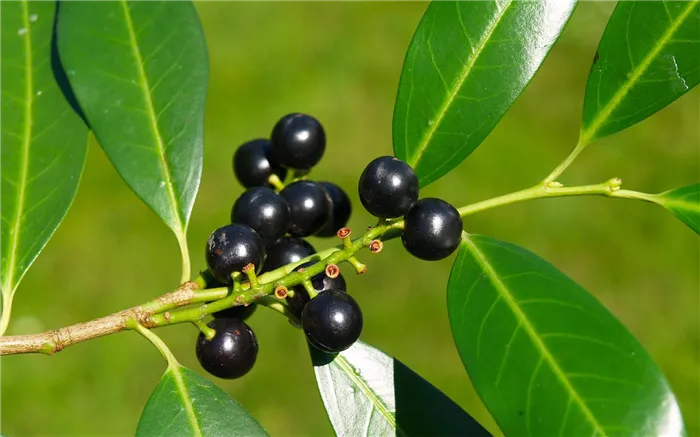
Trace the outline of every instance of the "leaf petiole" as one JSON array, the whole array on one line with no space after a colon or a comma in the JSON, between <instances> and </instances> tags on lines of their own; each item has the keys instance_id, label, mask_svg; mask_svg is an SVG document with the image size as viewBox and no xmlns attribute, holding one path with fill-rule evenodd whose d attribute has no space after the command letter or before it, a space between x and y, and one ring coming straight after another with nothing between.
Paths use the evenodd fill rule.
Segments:
<instances>
[{"instance_id":1,"label":"leaf petiole","mask_svg":"<svg viewBox=\"0 0 700 437\"><path fill-rule=\"evenodd\" d=\"M548 184L556 180L574 161L586 147L588 144L588 140L584 138L582 134L577 144L574 148L564 160L543 180L542 184Z\"/></svg>"},{"instance_id":2,"label":"leaf petiole","mask_svg":"<svg viewBox=\"0 0 700 437\"><path fill-rule=\"evenodd\" d=\"M176 368L180 365L179 363L162 339L150 330L144 327L139 322L133 321L128 324L128 328L137 332L150 341L159 351L166 360L170 368Z\"/></svg>"}]
</instances>

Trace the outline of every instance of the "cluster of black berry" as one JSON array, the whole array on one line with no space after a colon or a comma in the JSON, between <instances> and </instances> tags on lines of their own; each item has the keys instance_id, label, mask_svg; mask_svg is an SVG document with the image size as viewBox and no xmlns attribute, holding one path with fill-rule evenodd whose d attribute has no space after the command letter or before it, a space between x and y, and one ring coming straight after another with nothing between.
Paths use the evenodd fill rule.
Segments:
<instances>
[{"instance_id":1,"label":"cluster of black berry","mask_svg":"<svg viewBox=\"0 0 700 437\"><path fill-rule=\"evenodd\" d=\"M384 156L371 161L361 175L358 187L361 202L367 211L378 218L386 219L404 216L404 226L402 234L402 242L407 251L418 258L431 261L445 258L456 250L460 242L463 225L460 215L456 208L443 200L435 198L426 198L418 200L419 182L414 170L405 162L390 156Z\"/></svg>"},{"instance_id":2,"label":"cluster of black berry","mask_svg":"<svg viewBox=\"0 0 700 437\"><path fill-rule=\"evenodd\" d=\"M234 203L231 214L231 223L214 231L207 241L206 258L209 270L216 283L209 286L229 285L235 275L252 265L257 273L264 273L313 255L317 251L303 238L312 235L329 238L347 223L351 212L350 200L342 189L333 183L298 180L284 186L278 194L273 188L281 188L289 170L302 175L319 162L325 151L326 140L323 128L315 118L302 114L291 114L280 119L274 127L270 139L257 139L241 145L234 154L233 167L236 177L247 189ZM296 285L287 300L288 309L300 320L308 341L325 352L338 352L346 349L356 341L362 328L362 314L358 304L346 291L346 283L341 274L331 278L324 272L311 278L311 284L317 295L313 300L303 285ZM254 366L259 346L255 334L244 321L255 310L255 303L247 306L236 306L214 314L214 320L207 325L216 331L212 340L200 333L196 348L197 356L205 371L222 378L237 378L247 373ZM297 272L312 265L313 261L297 266Z\"/></svg>"},{"instance_id":3,"label":"cluster of black berry","mask_svg":"<svg viewBox=\"0 0 700 437\"><path fill-rule=\"evenodd\" d=\"M212 232L207 244L206 261L216 286L230 285L236 275L240 281L253 280L255 274L271 271L313 255L316 251L303 237L314 235L324 237L338 235L349 219L351 208L349 198L341 188L331 182L315 182L298 178L284 187L283 181L291 168L297 176L307 173L324 155L326 139L324 129L314 117L301 114L291 114L284 117L274 126L270 140L258 139L241 145L234 155L233 164L235 176L248 189L236 200L231 213L231 223ZM434 198L419 199L419 182L413 169L406 162L385 155L370 162L360 177L358 189L361 202L368 212L385 221L403 216L402 244L412 255L425 260L439 260L452 254L459 245L463 225L458 211L446 201ZM299 320L310 344L323 351L333 353L345 350L358 339L363 325L362 313L358 304L348 293L345 281L340 273L324 271L310 279L309 283L294 286L286 298L286 307ZM214 314L214 320L207 325L216 332L210 340L202 332L198 339L196 351L201 365L213 375L224 378L237 378L248 372L255 363L258 347L256 336L244 320L255 310L255 305L236 306ZM318 261L309 261L296 267L296 271L301 272Z\"/></svg>"}]
</instances>

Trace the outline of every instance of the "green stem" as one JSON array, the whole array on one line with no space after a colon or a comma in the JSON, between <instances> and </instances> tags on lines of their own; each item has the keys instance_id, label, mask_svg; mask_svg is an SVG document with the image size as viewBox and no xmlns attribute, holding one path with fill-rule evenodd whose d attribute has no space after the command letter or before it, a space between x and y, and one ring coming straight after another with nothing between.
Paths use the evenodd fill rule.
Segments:
<instances>
[{"instance_id":1,"label":"green stem","mask_svg":"<svg viewBox=\"0 0 700 437\"><path fill-rule=\"evenodd\" d=\"M620 180L615 178L609 181L599 184L568 187L552 186L548 186L544 184L539 184L533 187L462 207L458 210L461 216L463 217L492 208L534 199L554 197L560 197L590 195L599 195L611 197L641 200L655 203L659 203L658 199L653 195L629 190L619 190Z\"/></svg>"},{"instance_id":2,"label":"green stem","mask_svg":"<svg viewBox=\"0 0 700 437\"><path fill-rule=\"evenodd\" d=\"M314 287L311 281L311 280L306 279L308 280L303 281L302 284L308 294L310 299L312 299L316 297L318 293Z\"/></svg>"},{"instance_id":3,"label":"green stem","mask_svg":"<svg viewBox=\"0 0 700 437\"><path fill-rule=\"evenodd\" d=\"M298 325L300 322L295 314L292 313L286 305L271 296L266 296L256 301L257 304L264 306L278 312L286 317L290 320Z\"/></svg>"},{"instance_id":4,"label":"green stem","mask_svg":"<svg viewBox=\"0 0 700 437\"><path fill-rule=\"evenodd\" d=\"M134 321L135 322L129 323L128 327L133 330L137 332L143 336L151 342L160 352L167 362L169 367L175 367L179 366L179 363L167 346L162 340L159 336L149 330L138 323Z\"/></svg>"},{"instance_id":5,"label":"green stem","mask_svg":"<svg viewBox=\"0 0 700 437\"><path fill-rule=\"evenodd\" d=\"M197 291L194 297L189 300L187 304L205 303L224 298L229 294L229 290L225 286L220 288L206 289ZM160 299L157 299L142 305L142 309L155 313L160 313L176 308L182 305L177 302L162 303Z\"/></svg>"},{"instance_id":6,"label":"green stem","mask_svg":"<svg viewBox=\"0 0 700 437\"><path fill-rule=\"evenodd\" d=\"M278 192L284 189L285 188L285 184L283 182L277 175L273 173L269 176L268 181L273 187Z\"/></svg>"},{"instance_id":7,"label":"green stem","mask_svg":"<svg viewBox=\"0 0 700 437\"><path fill-rule=\"evenodd\" d=\"M192 282L186 282L180 289L145 304L98 319L39 334L19 336L0 337L0 354L11 354L37 352L52 354L73 344L127 329L136 330L153 342L171 364L177 363L160 339L142 325L152 328L187 322L196 324L209 314L234 306L258 302L285 315L294 323L299 323L284 304L268 296L274 293L275 288L283 286L290 290L324 271L327 265L348 262L361 274L367 267L358 261L355 255L359 250L369 246L373 239L388 240L399 237L404 224L402 219L398 218L372 228L348 245L341 244L259 276L257 284L236 282L232 292L229 288L201 289L206 283L207 272ZM462 217L492 208L539 198L593 195L641 200L663 205L663 199L656 195L620 189L621 179L613 178L603 183L583 186L565 187L557 182L542 183L526 189L462 207L458 210ZM311 260L318 261L301 272L293 271L297 266ZM7 304L3 309L3 321L9 318Z\"/></svg>"},{"instance_id":8,"label":"green stem","mask_svg":"<svg viewBox=\"0 0 700 437\"><path fill-rule=\"evenodd\" d=\"M566 158L543 180L543 184L547 184L556 180L573 162L586 147L588 143L588 139L581 136L578 143Z\"/></svg>"},{"instance_id":9,"label":"green stem","mask_svg":"<svg viewBox=\"0 0 700 437\"><path fill-rule=\"evenodd\" d=\"M296 285L303 284L312 277L323 272L326 265L350 262L360 274L366 267L356 259L355 253L369 244L372 240L381 237L385 240L399 237L400 232L390 232L401 228L403 223L399 220L388 223L384 223L373 228L346 247L342 245L318 253L294 263L264 274L259 277L259 284L252 286L248 283L244 284L237 290L225 297L202 306L175 310L167 315L155 314L150 321L156 326L160 326L200 320L207 315L236 305L249 304L273 293L275 288L282 285L290 289ZM593 195L634 199L658 203L657 199L652 195L633 191L620 189L621 179L615 178L599 184L568 187L564 187L554 183L537 185L526 189L462 207L458 211L462 217L493 208L524 201L542 198ZM292 270L297 266L312 259L322 260L298 273Z\"/></svg>"},{"instance_id":10,"label":"green stem","mask_svg":"<svg viewBox=\"0 0 700 437\"><path fill-rule=\"evenodd\" d=\"M205 323L201 320L197 320L192 322L205 337L207 340L211 340L215 335L215 330L211 328Z\"/></svg>"}]
</instances>

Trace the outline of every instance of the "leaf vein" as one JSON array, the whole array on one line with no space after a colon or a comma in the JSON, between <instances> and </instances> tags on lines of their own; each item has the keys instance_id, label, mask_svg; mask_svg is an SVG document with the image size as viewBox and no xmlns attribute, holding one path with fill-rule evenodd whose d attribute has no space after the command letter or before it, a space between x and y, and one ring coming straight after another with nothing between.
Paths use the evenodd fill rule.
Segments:
<instances>
[{"instance_id":1,"label":"leaf vein","mask_svg":"<svg viewBox=\"0 0 700 437\"><path fill-rule=\"evenodd\" d=\"M689 1L684 11L672 22L670 27L663 35L656 46L644 57L638 66L634 68L627 81L623 84L593 120L589 126L581 132L581 143L587 143L594 137L598 130L608 118L613 111L618 107L633 87L644 74L654 60L660 53L663 48L668 44L672 37L697 5L698 1ZM598 87L601 86L599 81Z\"/></svg>"},{"instance_id":2,"label":"leaf vein","mask_svg":"<svg viewBox=\"0 0 700 437\"><path fill-rule=\"evenodd\" d=\"M471 239L468 235L463 234L462 240L464 241L476 261L487 275L497 292L503 297L504 301L511 310L515 317L519 320L532 342L534 347L539 351L543 359L547 361L555 376L578 405L586 419L593 425L595 429L602 437L607 436L603 428L574 387L569 379L569 375L565 373L547 347L541 339L539 334L526 315L518 306L516 301L507 286L500 279L496 271L487 259L486 256Z\"/></svg>"},{"instance_id":3,"label":"leaf vein","mask_svg":"<svg viewBox=\"0 0 700 437\"><path fill-rule=\"evenodd\" d=\"M469 59L458 76L452 89L447 95L432 124L423 136L410 162L414 168L420 160L427 147L428 144L443 120L446 114L448 109L475 65L480 56L488 44L490 38L493 34L509 9L514 0L509 0L507 4L500 10L498 14L489 25L482 36L478 44L471 52L472 57Z\"/></svg>"},{"instance_id":4,"label":"leaf vein","mask_svg":"<svg viewBox=\"0 0 700 437\"><path fill-rule=\"evenodd\" d=\"M171 208L177 229L176 233L180 234L184 232L184 224L177 207L178 203L175 193L168 162L165 155L165 145L158 125L149 85L142 58L129 8L127 4L126 0L120 0L125 18L125 23L129 34L130 44L137 69L139 78L139 85L144 97L149 115L149 121L156 145L160 164Z\"/></svg>"},{"instance_id":5,"label":"leaf vein","mask_svg":"<svg viewBox=\"0 0 700 437\"><path fill-rule=\"evenodd\" d=\"M23 0L21 4L23 25L26 30L24 41L26 81L25 86L24 132L20 162L20 176L15 213L11 234L11 242L9 248L9 259L7 265L7 270L3 276L2 292L4 298L13 295L16 285L14 281L20 230L22 225L22 213L24 206L29 165L29 156L31 144L32 120L32 109L34 98L33 85L32 50L31 52L32 32L30 24L28 0Z\"/></svg>"},{"instance_id":6,"label":"leaf vein","mask_svg":"<svg viewBox=\"0 0 700 437\"><path fill-rule=\"evenodd\" d=\"M374 407L397 432L403 435L403 431L398 428L396 422L395 418L386 405L379 397L375 395L371 388L367 384L366 382L358 377L350 366L350 365L343 356L339 354L336 357L333 362L337 363L348 376L365 394L372 403Z\"/></svg>"},{"instance_id":7,"label":"leaf vein","mask_svg":"<svg viewBox=\"0 0 700 437\"><path fill-rule=\"evenodd\" d=\"M193 428L194 436L197 437L203 437L203 436L196 414L194 410L193 403L189 395L185 382L179 369L174 367L170 368L178 392L183 402L188 419Z\"/></svg>"}]
</instances>

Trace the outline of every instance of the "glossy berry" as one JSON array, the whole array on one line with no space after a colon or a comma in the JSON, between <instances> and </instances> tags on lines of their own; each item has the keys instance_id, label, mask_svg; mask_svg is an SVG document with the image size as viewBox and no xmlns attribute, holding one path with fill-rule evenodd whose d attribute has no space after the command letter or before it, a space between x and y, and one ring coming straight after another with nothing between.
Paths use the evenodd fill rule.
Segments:
<instances>
[{"instance_id":1,"label":"glossy berry","mask_svg":"<svg viewBox=\"0 0 700 437\"><path fill-rule=\"evenodd\" d=\"M262 272L268 272L288 264L297 262L300 260L316 253L314 247L304 240L299 238L287 237L283 238L269 246L267 249L267 257Z\"/></svg>"},{"instance_id":2,"label":"glossy berry","mask_svg":"<svg viewBox=\"0 0 700 437\"><path fill-rule=\"evenodd\" d=\"M318 163L324 154L326 142L325 133L319 121L308 115L297 113L287 115L280 119L274 127L271 136L272 152L274 157L282 166L295 169L309 169Z\"/></svg>"},{"instance_id":3,"label":"glossy berry","mask_svg":"<svg viewBox=\"0 0 700 437\"><path fill-rule=\"evenodd\" d=\"M227 318L232 319L245 320L251 316L255 311L257 307L257 304L253 303L246 306L244 305L240 305L228 308L218 312L212 313L215 318Z\"/></svg>"},{"instance_id":4,"label":"glossy berry","mask_svg":"<svg viewBox=\"0 0 700 437\"><path fill-rule=\"evenodd\" d=\"M331 289L335 289L345 292L347 288L346 282L341 273L335 278L328 277L324 271L311 278L311 282L314 289L317 293L321 293ZM304 307L309 300L309 294L303 285L300 284L293 287L294 297L287 297L287 304L293 314L300 316ZM309 261L298 266L295 271L309 267L317 263L314 261Z\"/></svg>"},{"instance_id":5,"label":"glossy berry","mask_svg":"<svg viewBox=\"0 0 700 437\"><path fill-rule=\"evenodd\" d=\"M331 237L336 236L338 230L346 226L351 214L351 203L347 194L338 186L330 182L318 182L325 190L329 196L331 203L331 213L326 225L315 235L322 237Z\"/></svg>"},{"instance_id":6,"label":"glossy berry","mask_svg":"<svg viewBox=\"0 0 700 437\"><path fill-rule=\"evenodd\" d=\"M463 226L462 220L456 208L443 200L434 198L426 198L418 201L411 209L405 217L404 228L402 235L402 242L407 251L420 259L433 261L445 258L454 252L459 245Z\"/></svg>"},{"instance_id":7,"label":"glossy berry","mask_svg":"<svg viewBox=\"0 0 700 437\"><path fill-rule=\"evenodd\" d=\"M236 201L233 206L231 213L231 221L249 226L257 232L266 244L275 241L283 236L287 231L291 223L291 212L287 201L274 191L267 187L252 187L245 191Z\"/></svg>"},{"instance_id":8,"label":"glossy berry","mask_svg":"<svg viewBox=\"0 0 700 437\"><path fill-rule=\"evenodd\" d=\"M280 196L284 198L290 206L291 214L291 224L288 231L291 236L302 237L312 235L324 227L330 215L331 207L331 203L328 195L321 185L310 181L301 180L288 185L280 192Z\"/></svg>"},{"instance_id":9,"label":"glossy berry","mask_svg":"<svg viewBox=\"0 0 700 437\"><path fill-rule=\"evenodd\" d=\"M363 324L362 314L358 303L348 294L340 290L331 289L324 292L309 301L303 309L301 320L303 329L309 342L320 350L333 353L340 352L348 348L359 338Z\"/></svg>"},{"instance_id":10,"label":"glossy berry","mask_svg":"<svg viewBox=\"0 0 700 437\"><path fill-rule=\"evenodd\" d=\"M231 379L238 378L249 372L255 363L259 349L257 339L250 327L241 320L228 318L216 318L207 325L217 332L211 340L207 340L201 332L196 342L196 355L203 368L211 374L220 378Z\"/></svg>"},{"instance_id":11,"label":"glossy berry","mask_svg":"<svg viewBox=\"0 0 700 437\"><path fill-rule=\"evenodd\" d=\"M230 224L222 227L214 231L208 239L206 251L206 259L209 270L213 277L218 281L228 285L231 281L230 275L234 272L240 272L246 265L251 263L255 265L258 271L264 260L264 243L260 236L250 227L242 224Z\"/></svg>"},{"instance_id":12,"label":"glossy berry","mask_svg":"<svg viewBox=\"0 0 700 437\"><path fill-rule=\"evenodd\" d=\"M240 146L236 151L233 158L233 165L234 173L239 182L245 187L264 186L271 186L268 181L269 177L273 174L278 176L282 181L286 177L287 171L277 163L271 155L271 145L269 141L265 139L255 139Z\"/></svg>"},{"instance_id":13,"label":"glossy berry","mask_svg":"<svg viewBox=\"0 0 700 437\"><path fill-rule=\"evenodd\" d=\"M380 218L391 218L405 215L418 198L419 186L417 177L413 169L406 163L396 158L389 156L384 156L375 159L367 165L359 179L358 190L361 203L370 214Z\"/></svg>"}]
</instances>

